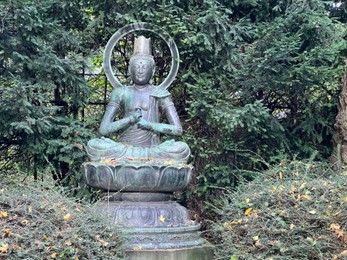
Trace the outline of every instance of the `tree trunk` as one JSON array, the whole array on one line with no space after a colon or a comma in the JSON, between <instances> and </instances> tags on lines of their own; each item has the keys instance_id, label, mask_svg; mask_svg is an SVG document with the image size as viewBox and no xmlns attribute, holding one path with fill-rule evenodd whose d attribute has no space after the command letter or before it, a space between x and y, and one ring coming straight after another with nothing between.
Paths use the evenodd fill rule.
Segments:
<instances>
[{"instance_id":1,"label":"tree trunk","mask_svg":"<svg viewBox=\"0 0 347 260\"><path fill-rule=\"evenodd\" d=\"M347 166L347 60L345 60L346 66L344 75L341 82L341 89L338 106L338 112L336 118L335 124L334 125L335 129L334 138L333 143L334 141L334 147L333 152L330 158L333 163L340 168Z\"/></svg>"}]
</instances>

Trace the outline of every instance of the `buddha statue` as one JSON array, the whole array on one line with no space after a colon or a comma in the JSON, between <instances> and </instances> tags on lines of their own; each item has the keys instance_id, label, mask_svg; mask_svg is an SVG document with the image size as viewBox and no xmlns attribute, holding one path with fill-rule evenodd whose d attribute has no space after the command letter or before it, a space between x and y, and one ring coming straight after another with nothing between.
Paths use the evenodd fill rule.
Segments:
<instances>
[{"instance_id":1,"label":"buddha statue","mask_svg":"<svg viewBox=\"0 0 347 260\"><path fill-rule=\"evenodd\" d=\"M182 135L182 127L176 110L171 98L171 94L165 89L151 84L151 80L155 71L155 63L152 55L150 39L141 36L135 39L134 48L134 52L130 59L129 66L130 75L133 82L133 86L122 86L114 89L112 93L99 129L100 134L104 136L121 132L117 141L105 137L97 138L90 140L87 145L87 153L92 161L100 162L105 159L113 159L118 162L125 161L129 159L145 159L157 161L169 161L175 164L186 163L190 154L190 150L186 143L179 141L170 140L160 143L160 134L167 134L177 136ZM169 124L161 123L159 121L160 110L166 113ZM113 120L121 107L123 114L122 119L118 120Z\"/></svg>"}]
</instances>

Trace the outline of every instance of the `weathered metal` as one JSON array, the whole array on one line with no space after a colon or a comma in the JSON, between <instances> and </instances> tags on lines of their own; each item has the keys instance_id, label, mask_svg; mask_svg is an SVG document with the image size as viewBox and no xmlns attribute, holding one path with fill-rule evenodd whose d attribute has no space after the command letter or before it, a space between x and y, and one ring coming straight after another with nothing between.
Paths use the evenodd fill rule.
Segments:
<instances>
[{"instance_id":1,"label":"weathered metal","mask_svg":"<svg viewBox=\"0 0 347 260\"><path fill-rule=\"evenodd\" d=\"M167 134L177 136L182 135L182 127L170 94L167 89L173 81L178 69L178 51L174 41L161 32L155 31L149 24L138 24L124 27L112 36L106 47L104 59L104 68L111 83L115 88L111 95L110 100L100 126L100 134L107 135L122 131L117 141L105 137L95 138L89 141L86 148L91 161L83 164L82 169L86 182L90 186L104 191L103 199L100 203L100 211L109 216L109 220L125 232L126 248L161 249L184 248L201 245L205 243L199 236L200 225L190 219L187 209L173 201L173 192L184 189L190 182L193 167L186 164L190 155L190 150L187 144L183 142L172 140L160 142L160 134ZM160 86L154 86L150 83L154 73L155 64L151 52L150 40L141 36L135 40L134 53L130 60L130 74L133 81L133 86L123 86L114 75L110 64L111 52L118 40L127 33L139 30L154 31L169 45L172 56L172 67L168 77ZM159 123L159 109L165 111L169 124ZM123 118L115 121L114 119L120 108L124 111Z\"/></svg>"}]
</instances>

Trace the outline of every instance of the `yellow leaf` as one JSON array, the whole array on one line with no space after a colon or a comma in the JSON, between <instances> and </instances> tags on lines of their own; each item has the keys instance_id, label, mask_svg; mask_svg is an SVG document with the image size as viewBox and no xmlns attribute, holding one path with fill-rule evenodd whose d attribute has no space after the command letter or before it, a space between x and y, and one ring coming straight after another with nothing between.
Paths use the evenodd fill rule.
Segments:
<instances>
[{"instance_id":1,"label":"yellow leaf","mask_svg":"<svg viewBox=\"0 0 347 260\"><path fill-rule=\"evenodd\" d=\"M279 174L279 178L282 179L283 179L283 175L281 171Z\"/></svg>"},{"instance_id":2,"label":"yellow leaf","mask_svg":"<svg viewBox=\"0 0 347 260\"><path fill-rule=\"evenodd\" d=\"M74 260L79 260L78 256L75 256Z\"/></svg>"},{"instance_id":3,"label":"yellow leaf","mask_svg":"<svg viewBox=\"0 0 347 260\"><path fill-rule=\"evenodd\" d=\"M8 214L5 210L4 212L0 212L0 217L7 217L8 215Z\"/></svg>"},{"instance_id":4,"label":"yellow leaf","mask_svg":"<svg viewBox=\"0 0 347 260\"><path fill-rule=\"evenodd\" d=\"M103 247L104 245L105 247L109 245L109 243L101 239L99 241Z\"/></svg>"},{"instance_id":5,"label":"yellow leaf","mask_svg":"<svg viewBox=\"0 0 347 260\"><path fill-rule=\"evenodd\" d=\"M252 210L251 206L250 208L249 208L245 211L245 215L249 215Z\"/></svg>"},{"instance_id":6,"label":"yellow leaf","mask_svg":"<svg viewBox=\"0 0 347 260\"><path fill-rule=\"evenodd\" d=\"M345 237L344 236L345 234L343 230L335 230L335 232L338 237L339 238Z\"/></svg>"},{"instance_id":7,"label":"yellow leaf","mask_svg":"<svg viewBox=\"0 0 347 260\"><path fill-rule=\"evenodd\" d=\"M300 189L303 189L306 185L308 183L305 182L301 184Z\"/></svg>"},{"instance_id":8,"label":"yellow leaf","mask_svg":"<svg viewBox=\"0 0 347 260\"><path fill-rule=\"evenodd\" d=\"M343 256L347 256L347 250L345 250L341 252L340 255Z\"/></svg>"},{"instance_id":9,"label":"yellow leaf","mask_svg":"<svg viewBox=\"0 0 347 260\"><path fill-rule=\"evenodd\" d=\"M164 222L165 221L165 217L162 215L160 215L159 220L160 222Z\"/></svg>"},{"instance_id":10,"label":"yellow leaf","mask_svg":"<svg viewBox=\"0 0 347 260\"><path fill-rule=\"evenodd\" d=\"M295 193L293 192L297 191L297 188L293 185L291 185L291 193Z\"/></svg>"},{"instance_id":11,"label":"yellow leaf","mask_svg":"<svg viewBox=\"0 0 347 260\"><path fill-rule=\"evenodd\" d=\"M133 249L133 250L138 251L142 250L142 246L135 246Z\"/></svg>"},{"instance_id":12,"label":"yellow leaf","mask_svg":"<svg viewBox=\"0 0 347 260\"><path fill-rule=\"evenodd\" d=\"M250 201L250 199L248 198L246 198L246 203L249 203Z\"/></svg>"},{"instance_id":13,"label":"yellow leaf","mask_svg":"<svg viewBox=\"0 0 347 260\"><path fill-rule=\"evenodd\" d=\"M340 229L340 225L335 223L332 223L330 226L330 230L333 230Z\"/></svg>"},{"instance_id":14,"label":"yellow leaf","mask_svg":"<svg viewBox=\"0 0 347 260\"><path fill-rule=\"evenodd\" d=\"M49 256L52 256L50 257L54 259L57 258L57 253L53 253Z\"/></svg>"},{"instance_id":15,"label":"yellow leaf","mask_svg":"<svg viewBox=\"0 0 347 260\"><path fill-rule=\"evenodd\" d=\"M8 244L2 244L0 247L0 253L6 253L8 249Z\"/></svg>"},{"instance_id":16,"label":"yellow leaf","mask_svg":"<svg viewBox=\"0 0 347 260\"><path fill-rule=\"evenodd\" d=\"M66 221L70 220L72 216L70 213L66 213L68 214L64 215L63 219Z\"/></svg>"},{"instance_id":17,"label":"yellow leaf","mask_svg":"<svg viewBox=\"0 0 347 260\"><path fill-rule=\"evenodd\" d=\"M232 221L231 224L236 225L242 223L242 219L237 220L239 221Z\"/></svg>"},{"instance_id":18,"label":"yellow leaf","mask_svg":"<svg viewBox=\"0 0 347 260\"><path fill-rule=\"evenodd\" d=\"M345 202L347 202L347 196L345 196L344 199Z\"/></svg>"},{"instance_id":19,"label":"yellow leaf","mask_svg":"<svg viewBox=\"0 0 347 260\"><path fill-rule=\"evenodd\" d=\"M275 193L277 189L275 185L270 191L271 193Z\"/></svg>"},{"instance_id":20,"label":"yellow leaf","mask_svg":"<svg viewBox=\"0 0 347 260\"><path fill-rule=\"evenodd\" d=\"M255 246L259 246L258 247L262 245L260 241L261 240L256 240L255 242Z\"/></svg>"},{"instance_id":21,"label":"yellow leaf","mask_svg":"<svg viewBox=\"0 0 347 260\"><path fill-rule=\"evenodd\" d=\"M43 236L43 240L46 240L47 239L47 235L45 233Z\"/></svg>"},{"instance_id":22,"label":"yellow leaf","mask_svg":"<svg viewBox=\"0 0 347 260\"><path fill-rule=\"evenodd\" d=\"M14 251L15 250L24 250L17 244L15 243L11 245Z\"/></svg>"},{"instance_id":23,"label":"yellow leaf","mask_svg":"<svg viewBox=\"0 0 347 260\"><path fill-rule=\"evenodd\" d=\"M290 229L294 229L295 225L294 224L290 224Z\"/></svg>"},{"instance_id":24,"label":"yellow leaf","mask_svg":"<svg viewBox=\"0 0 347 260\"><path fill-rule=\"evenodd\" d=\"M311 196L307 195L301 195L300 198L308 200L311 200Z\"/></svg>"},{"instance_id":25,"label":"yellow leaf","mask_svg":"<svg viewBox=\"0 0 347 260\"><path fill-rule=\"evenodd\" d=\"M255 241L259 240L259 236L256 236L252 237L254 241Z\"/></svg>"},{"instance_id":26,"label":"yellow leaf","mask_svg":"<svg viewBox=\"0 0 347 260\"><path fill-rule=\"evenodd\" d=\"M22 224L27 225L28 225L29 221L26 219L25 219L21 221Z\"/></svg>"}]
</instances>

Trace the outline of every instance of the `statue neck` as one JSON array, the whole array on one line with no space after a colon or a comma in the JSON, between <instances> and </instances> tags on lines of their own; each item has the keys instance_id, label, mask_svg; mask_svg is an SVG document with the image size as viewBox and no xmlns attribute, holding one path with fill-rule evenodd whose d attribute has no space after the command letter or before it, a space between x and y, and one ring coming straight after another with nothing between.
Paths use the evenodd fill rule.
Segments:
<instances>
[{"instance_id":1,"label":"statue neck","mask_svg":"<svg viewBox=\"0 0 347 260\"><path fill-rule=\"evenodd\" d=\"M140 85L134 84L133 85L133 86L135 89L142 90L148 89L151 85L151 84Z\"/></svg>"}]
</instances>

